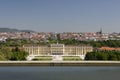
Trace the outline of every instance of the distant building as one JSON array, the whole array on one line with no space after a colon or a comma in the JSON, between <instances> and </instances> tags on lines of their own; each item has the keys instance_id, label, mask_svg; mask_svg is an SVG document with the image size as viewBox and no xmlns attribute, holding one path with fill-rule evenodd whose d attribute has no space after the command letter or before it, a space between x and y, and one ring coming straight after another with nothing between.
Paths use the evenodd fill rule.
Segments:
<instances>
[{"instance_id":1,"label":"distant building","mask_svg":"<svg viewBox=\"0 0 120 80\"><path fill-rule=\"evenodd\" d=\"M120 51L120 48L107 47L102 47L97 50L104 51Z\"/></svg>"},{"instance_id":2,"label":"distant building","mask_svg":"<svg viewBox=\"0 0 120 80\"><path fill-rule=\"evenodd\" d=\"M2 43L6 42L6 39L8 38L4 37L0 37L0 43Z\"/></svg>"},{"instance_id":3,"label":"distant building","mask_svg":"<svg viewBox=\"0 0 120 80\"><path fill-rule=\"evenodd\" d=\"M89 52L93 51L93 47L91 46L85 45L81 45L77 46L71 45L68 46L67 44L67 46L63 44L57 44L59 43L55 44L52 44L49 46L33 45L25 45L24 44L23 49L29 53L29 55L33 55L37 56L42 55L81 55L85 56L86 53Z\"/></svg>"}]
</instances>

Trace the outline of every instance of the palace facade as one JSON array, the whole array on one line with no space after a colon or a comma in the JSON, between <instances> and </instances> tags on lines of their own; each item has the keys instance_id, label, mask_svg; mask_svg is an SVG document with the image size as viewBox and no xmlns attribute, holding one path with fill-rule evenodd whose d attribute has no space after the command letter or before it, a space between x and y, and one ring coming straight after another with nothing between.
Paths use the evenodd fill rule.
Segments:
<instances>
[{"instance_id":1,"label":"palace facade","mask_svg":"<svg viewBox=\"0 0 120 80\"><path fill-rule=\"evenodd\" d=\"M25 51L29 53L29 55L33 55L37 56L44 55L67 55L65 56L69 55L67 56L72 55L84 55L88 52L92 52L93 51L93 47L88 45L77 45L79 46L71 45L57 44L51 44L50 46L46 46L36 45L24 45L23 48Z\"/></svg>"}]
</instances>

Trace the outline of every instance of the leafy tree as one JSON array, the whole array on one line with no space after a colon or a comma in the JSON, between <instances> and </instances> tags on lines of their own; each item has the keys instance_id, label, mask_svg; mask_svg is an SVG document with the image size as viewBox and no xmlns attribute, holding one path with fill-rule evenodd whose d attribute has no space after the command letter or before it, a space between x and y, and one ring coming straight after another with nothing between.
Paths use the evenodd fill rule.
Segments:
<instances>
[{"instance_id":1,"label":"leafy tree","mask_svg":"<svg viewBox=\"0 0 120 80\"><path fill-rule=\"evenodd\" d=\"M85 60L120 60L120 51L96 51L92 52L88 52L85 57Z\"/></svg>"},{"instance_id":2,"label":"leafy tree","mask_svg":"<svg viewBox=\"0 0 120 80\"><path fill-rule=\"evenodd\" d=\"M2 60L9 60L11 57L11 52L9 48L4 46L3 45L0 49L0 55Z\"/></svg>"},{"instance_id":3,"label":"leafy tree","mask_svg":"<svg viewBox=\"0 0 120 80\"><path fill-rule=\"evenodd\" d=\"M10 60L26 60L26 58L28 55L28 53L24 51L19 50L19 48L17 46L16 48L12 50L12 56Z\"/></svg>"}]
</instances>

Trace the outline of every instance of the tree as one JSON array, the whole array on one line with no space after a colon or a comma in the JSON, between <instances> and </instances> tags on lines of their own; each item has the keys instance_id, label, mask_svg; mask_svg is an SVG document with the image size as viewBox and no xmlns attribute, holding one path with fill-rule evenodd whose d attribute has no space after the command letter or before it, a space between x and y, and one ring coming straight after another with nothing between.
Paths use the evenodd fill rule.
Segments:
<instances>
[{"instance_id":1,"label":"tree","mask_svg":"<svg viewBox=\"0 0 120 80\"><path fill-rule=\"evenodd\" d=\"M22 60L26 60L27 55L28 57L28 52L23 51L19 50L19 48L17 46L16 48L12 50L12 55L10 60L20 60L18 61Z\"/></svg>"},{"instance_id":2,"label":"tree","mask_svg":"<svg viewBox=\"0 0 120 80\"><path fill-rule=\"evenodd\" d=\"M10 48L6 47L7 46L2 46L0 49L0 53L1 59L0 60L9 60L11 57L11 53Z\"/></svg>"},{"instance_id":3,"label":"tree","mask_svg":"<svg viewBox=\"0 0 120 80\"><path fill-rule=\"evenodd\" d=\"M120 60L120 51L96 51L92 52L88 52L85 57L85 60Z\"/></svg>"}]
</instances>

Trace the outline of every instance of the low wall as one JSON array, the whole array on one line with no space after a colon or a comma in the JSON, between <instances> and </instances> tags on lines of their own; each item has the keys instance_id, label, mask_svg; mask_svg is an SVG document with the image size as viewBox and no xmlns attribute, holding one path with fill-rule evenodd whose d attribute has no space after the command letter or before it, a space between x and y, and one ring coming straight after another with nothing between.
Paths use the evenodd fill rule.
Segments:
<instances>
[{"instance_id":1,"label":"low wall","mask_svg":"<svg viewBox=\"0 0 120 80\"><path fill-rule=\"evenodd\" d=\"M120 61L0 61L0 66L120 66Z\"/></svg>"}]
</instances>

